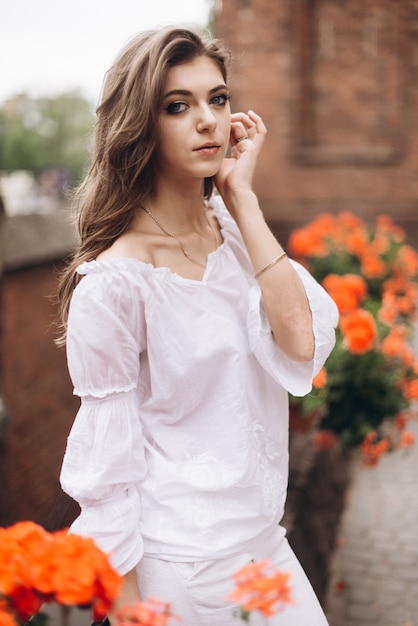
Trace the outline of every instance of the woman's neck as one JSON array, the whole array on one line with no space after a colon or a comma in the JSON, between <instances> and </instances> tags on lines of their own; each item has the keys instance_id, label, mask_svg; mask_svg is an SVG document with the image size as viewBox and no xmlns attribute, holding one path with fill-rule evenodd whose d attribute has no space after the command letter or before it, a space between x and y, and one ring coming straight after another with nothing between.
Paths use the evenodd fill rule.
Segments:
<instances>
[{"instance_id":1,"label":"woman's neck","mask_svg":"<svg viewBox=\"0 0 418 626\"><path fill-rule=\"evenodd\" d=\"M166 227L179 233L193 231L200 232L198 231L207 227L207 218L205 215L205 203L202 185L196 185L194 189L188 189L160 187L154 195L147 203L146 207L154 216L163 221Z\"/></svg>"}]
</instances>

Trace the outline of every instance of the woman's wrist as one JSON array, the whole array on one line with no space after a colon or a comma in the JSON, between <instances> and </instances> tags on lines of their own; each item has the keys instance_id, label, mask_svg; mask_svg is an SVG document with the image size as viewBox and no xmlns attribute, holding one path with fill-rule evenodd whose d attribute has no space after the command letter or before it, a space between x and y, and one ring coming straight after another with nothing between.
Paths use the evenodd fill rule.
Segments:
<instances>
[{"instance_id":1,"label":"woman's wrist","mask_svg":"<svg viewBox=\"0 0 418 626\"><path fill-rule=\"evenodd\" d=\"M264 217L260 208L256 194L250 189L248 190L234 190L228 194L223 198L228 209L238 224L239 227L245 227L245 224L251 225L255 221L264 221Z\"/></svg>"}]
</instances>

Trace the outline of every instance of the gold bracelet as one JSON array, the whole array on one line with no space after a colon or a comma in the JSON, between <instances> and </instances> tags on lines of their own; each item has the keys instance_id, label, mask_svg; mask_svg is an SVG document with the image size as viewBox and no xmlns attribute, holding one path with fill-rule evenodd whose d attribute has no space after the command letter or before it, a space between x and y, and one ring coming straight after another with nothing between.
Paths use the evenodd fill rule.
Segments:
<instances>
[{"instance_id":1,"label":"gold bracelet","mask_svg":"<svg viewBox=\"0 0 418 626\"><path fill-rule=\"evenodd\" d=\"M287 256L286 252L283 252L275 258L255 274L255 278L257 278L266 271L268 270L275 265L281 260Z\"/></svg>"}]
</instances>

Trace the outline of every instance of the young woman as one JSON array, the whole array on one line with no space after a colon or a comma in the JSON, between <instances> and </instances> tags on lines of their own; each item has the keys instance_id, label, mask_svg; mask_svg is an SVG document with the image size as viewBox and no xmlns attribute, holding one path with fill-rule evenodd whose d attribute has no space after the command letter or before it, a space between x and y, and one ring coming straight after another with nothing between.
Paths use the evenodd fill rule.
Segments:
<instances>
[{"instance_id":1,"label":"young woman","mask_svg":"<svg viewBox=\"0 0 418 626\"><path fill-rule=\"evenodd\" d=\"M70 374L82 403L69 437L61 475L62 488L81 504L81 513L71 532L92 536L105 551L111 553L114 566L125 578L119 606L152 596L170 602L185 626L224 626L240 622L226 596L233 587L232 574L249 561L268 557L276 567L292 572L291 585L295 603L269 622L282 625L324 626L327 622L316 598L280 527L288 477L288 392L301 396L310 391L312 379L333 347L337 314L335 304L304 269L289 259L265 223L252 187L253 174L266 132L262 119L252 111L231 114L226 65L229 57L219 44L187 29L167 28L140 34L129 42L107 74L97 120L95 149L91 169L79 191L79 248L62 278L60 288Z\"/></svg>"}]
</instances>

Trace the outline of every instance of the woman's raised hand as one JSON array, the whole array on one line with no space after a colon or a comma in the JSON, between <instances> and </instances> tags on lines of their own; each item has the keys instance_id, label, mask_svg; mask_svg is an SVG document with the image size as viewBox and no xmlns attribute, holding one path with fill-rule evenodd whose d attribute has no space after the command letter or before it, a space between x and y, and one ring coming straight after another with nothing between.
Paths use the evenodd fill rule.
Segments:
<instances>
[{"instance_id":1,"label":"woman's raised hand","mask_svg":"<svg viewBox=\"0 0 418 626\"><path fill-rule=\"evenodd\" d=\"M258 155L263 144L266 133L266 128L260 116L250 110L247 114L242 112L231 114L231 131L230 135L231 153L230 157L224 159L221 167L215 178L215 183L219 192L226 203L240 192L247 192L252 190L253 177Z\"/></svg>"}]
</instances>

